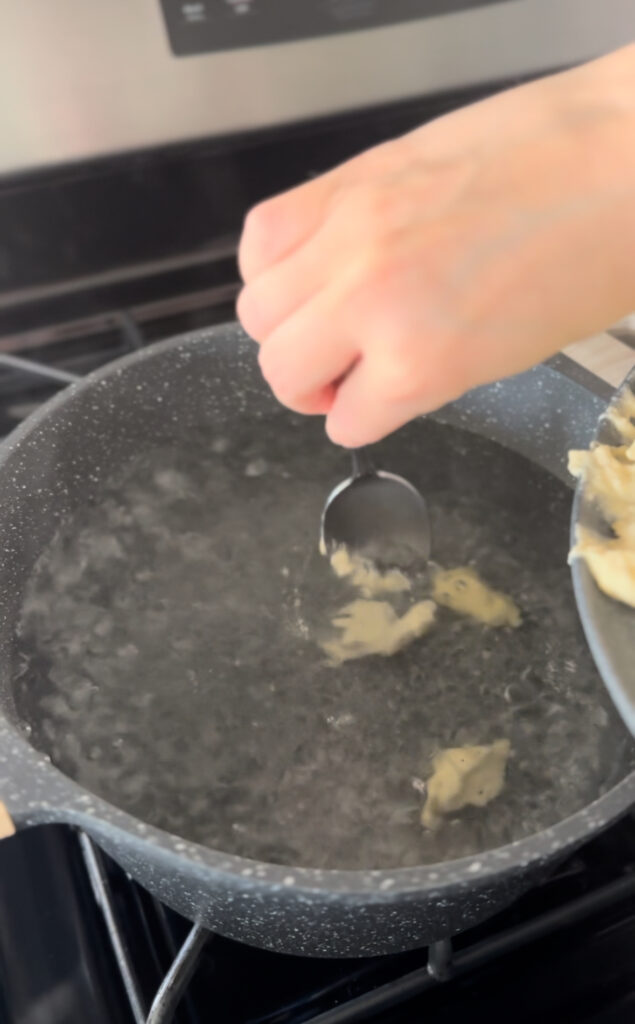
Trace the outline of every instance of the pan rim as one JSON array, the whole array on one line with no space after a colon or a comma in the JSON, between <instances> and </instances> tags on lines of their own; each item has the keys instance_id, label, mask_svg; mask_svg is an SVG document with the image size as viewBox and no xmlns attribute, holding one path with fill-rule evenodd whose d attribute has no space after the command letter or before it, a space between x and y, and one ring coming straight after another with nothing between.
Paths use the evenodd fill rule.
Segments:
<instances>
[{"instance_id":1,"label":"pan rim","mask_svg":"<svg viewBox=\"0 0 635 1024\"><path fill-rule=\"evenodd\" d=\"M230 884L252 890L276 888L292 897L303 893L349 899L355 902L391 901L399 897L492 881L520 866L527 869L582 842L625 813L635 802L635 769L591 803L544 830L499 847L454 860L390 869L325 869L274 864L226 853L195 843L136 818L87 789L59 769L27 740L15 715L0 707L0 753L5 764L8 791L6 802L18 825L63 822L79 826L98 841L112 827L142 847L153 846L174 862L185 861L193 872L214 872ZM59 410L68 407L74 399L106 379L115 378L130 366L173 350L182 350L195 345L246 340L246 335L232 322L203 331L191 332L156 343L113 361L64 388L25 419L0 445L0 473L11 455L26 442L31 434ZM559 375L558 370L543 364L525 373ZM51 787L59 795L59 802L41 796ZM570 382L584 394L584 387Z\"/></svg>"}]
</instances>

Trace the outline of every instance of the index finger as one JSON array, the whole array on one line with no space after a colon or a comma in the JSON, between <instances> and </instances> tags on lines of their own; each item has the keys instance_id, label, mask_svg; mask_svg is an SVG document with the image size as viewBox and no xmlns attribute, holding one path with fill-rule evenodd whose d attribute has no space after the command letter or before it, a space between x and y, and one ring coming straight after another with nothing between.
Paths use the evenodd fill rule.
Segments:
<instances>
[{"instance_id":1,"label":"index finger","mask_svg":"<svg viewBox=\"0 0 635 1024\"><path fill-rule=\"evenodd\" d=\"M336 190L341 168L337 168L306 183L258 204L247 214L237 256L242 279L247 283L293 252L319 229L325 216L329 198Z\"/></svg>"},{"instance_id":2,"label":"index finger","mask_svg":"<svg viewBox=\"0 0 635 1024\"><path fill-rule=\"evenodd\" d=\"M405 156L409 155L406 135L397 148L394 141L384 142L350 158L338 166L306 183L258 204L247 214L238 253L239 268L244 281L248 283L284 258L289 256L318 230L328 214L330 202L341 189L356 181L368 179L400 169L405 158L402 146L406 142Z\"/></svg>"}]
</instances>

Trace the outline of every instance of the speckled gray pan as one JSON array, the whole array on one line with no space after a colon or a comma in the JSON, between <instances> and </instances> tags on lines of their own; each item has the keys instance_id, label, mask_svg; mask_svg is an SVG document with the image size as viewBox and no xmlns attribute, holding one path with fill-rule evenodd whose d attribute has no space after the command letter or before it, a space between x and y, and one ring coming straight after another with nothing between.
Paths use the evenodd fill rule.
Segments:
<instances>
[{"instance_id":1,"label":"speckled gray pan","mask_svg":"<svg viewBox=\"0 0 635 1024\"><path fill-rule=\"evenodd\" d=\"M576 559L572 569L575 594L584 630L597 666L619 713L632 734L635 735L635 610L609 597L598 588L586 564ZM606 531L597 508L586 494L584 486L580 482L575 495L572 523L572 543L577 522ZM601 418L595 436L600 443L617 444L624 442L610 421ZM618 404L626 390L635 391L635 369L613 399L611 406Z\"/></svg>"},{"instance_id":2,"label":"speckled gray pan","mask_svg":"<svg viewBox=\"0 0 635 1024\"><path fill-rule=\"evenodd\" d=\"M590 806L543 832L480 856L436 865L388 871L326 871L275 866L234 857L189 843L132 818L70 780L31 746L17 719L11 685L15 630L25 584L34 562L64 516L99 492L100 481L150 438L186 442L191 425L214 421L237 402L247 417L273 402L260 378L251 344L234 324L167 342L114 364L71 387L29 418L2 447L0 460L0 793L19 827L46 822L68 822L85 830L135 878L175 910L228 936L271 949L315 956L351 956L386 953L420 946L462 930L512 901L569 851L628 809L635 799L635 774L627 777ZM571 365L562 360L558 366L541 367L502 384L484 388L443 411L440 418L496 439L532 458L565 481L567 448L587 445L606 402L606 391L581 373L571 373Z\"/></svg>"}]
</instances>

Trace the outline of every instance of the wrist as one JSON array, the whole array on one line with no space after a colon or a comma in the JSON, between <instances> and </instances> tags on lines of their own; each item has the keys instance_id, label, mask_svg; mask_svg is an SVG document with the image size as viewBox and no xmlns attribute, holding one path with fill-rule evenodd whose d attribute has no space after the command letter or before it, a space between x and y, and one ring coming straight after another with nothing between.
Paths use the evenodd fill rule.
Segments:
<instances>
[{"instance_id":1,"label":"wrist","mask_svg":"<svg viewBox=\"0 0 635 1024\"><path fill-rule=\"evenodd\" d=\"M603 165L607 181L622 179L625 183L635 183L632 173L635 169L635 43L620 50L568 72L544 80L547 92L545 100L558 120L558 128L580 137L590 170Z\"/></svg>"}]
</instances>

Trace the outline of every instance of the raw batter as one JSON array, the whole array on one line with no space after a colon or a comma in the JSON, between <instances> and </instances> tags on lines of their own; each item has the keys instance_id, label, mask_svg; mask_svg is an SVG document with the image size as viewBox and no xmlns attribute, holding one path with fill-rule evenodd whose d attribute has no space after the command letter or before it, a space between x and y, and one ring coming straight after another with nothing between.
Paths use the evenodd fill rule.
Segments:
<instances>
[{"instance_id":1,"label":"raw batter","mask_svg":"<svg viewBox=\"0 0 635 1024\"><path fill-rule=\"evenodd\" d=\"M614 425L620 435L626 443L635 442L635 393L627 388L617 404L609 410L606 417L608 421Z\"/></svg>"},{"instance_id":2,"label":"raw batter","mask_svg":"<svg viewBox=\"0 0 635 1024\"><path fill-rule=\"evenodd\" d=\"M596 502L613 532L613 537L606 537L579 524L576 529L576 542L569 555L570 562L576 557L584 559L601 591L635 608L635 395L627 390L618 404L607 416L619 432L624 443L620 445L597 444L588 451L570 451L569 456L569 469L572 475L582 478L589 498Z\"/></svg>"},{"instance_id":3,"label":"raw batter","mask_svg":"<svg viewBox=\"0 0 635 1024\"><path fill-rule=\"evenodd\" d=\"M330 563L333 570L339 578L348 578L351 584L359 589L364 596L374 596L381 593L396 593L410 590L411 583L401 570L393 569L386 572L381 572L370 561L350 552L345 546L341 544L330 557Z\"/></svg>"},{"instance_id":4,"label":"raw batter","mask_svg":"<svg viewBox=\"0 0 635 1024\"><path fill-rule=\"evenodd\" d=\"M489 626L507 626L518 627L521 623L521 613L510 597L490 587L482 581L474 569L466 567L446 570L438 570L434 575L433 597L436 602L462 615L468 616Z\"/></svg>"},{"instance_id":5,"label":"raw batter","mask_svg":"<svg viewBox=\"0 0 635 1024\"><path fill-rule=\"evenodd\" d=\"M489 745L449 748L438 753L433 759L433 773L427 783L427 797L421 816L421 822L428 829L438 829L445 815L458 811L469 805L482 807L500 795L504 784L506 764L510 753L510 742L504 738Z\"/></svg>"},{"instance_id":6,"label":"raw batter","mask_svg":"<svg viewBox=\"0 0 635 1024\"><path fill-rule=\"evenodd\" d=\"M331 622L340 631L340 635L322 642L321 646L334 664L371 655L390 656L427 631L434 621L436 610L434 603L429 600L417 602L400 618L388 602L359 598L340 610Z\"/></svg>"},{"instance_id":7,"label":"raw batter","mask_svg":"<svg viewBox=\"0 0 635 1024\"><path fill-rule=\"evenodd\" d=\"M511 598L484 583L474 569L468 567L445 570L433 567L433 600L416 601L404 614L399 615L388 601L373 600L380 593L402 594L411 589L411 581L397 568L383 573L370 561L351 552L342 544L331 555L330 564L336 576L347 581L360 592L361 597L338 610L330 623L337 633L320 643L333 665L371 655L389 656L424 634L434 622L437 603L489 626L520 626L522 616ZM319 549L324 556L326 551L322 543Z\"/></svg>"}]
</instances>

